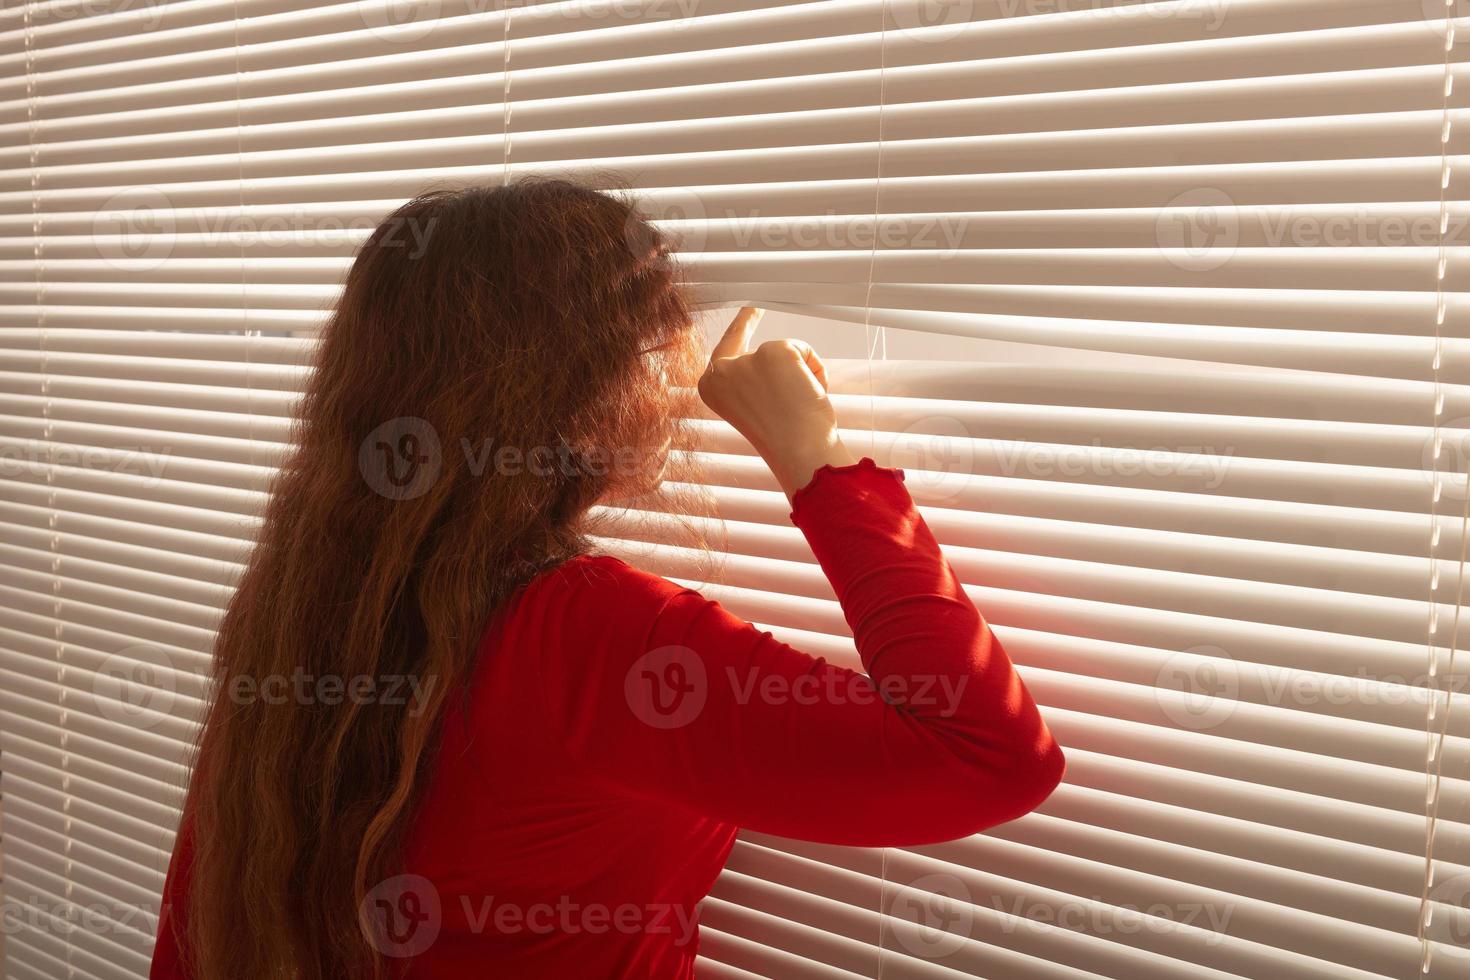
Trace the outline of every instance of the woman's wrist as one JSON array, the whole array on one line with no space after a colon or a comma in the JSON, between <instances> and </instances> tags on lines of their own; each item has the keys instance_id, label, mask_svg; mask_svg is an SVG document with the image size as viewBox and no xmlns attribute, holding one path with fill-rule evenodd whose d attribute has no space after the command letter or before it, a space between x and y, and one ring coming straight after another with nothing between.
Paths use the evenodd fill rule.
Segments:
<instances>
[{"instance_id":1,"label":"woman's wrist","mask_svg":"<svg viewBox=\"0 0 1470 980\"><path fill-rule=\"evenodd\" d=\"M788 498L810 483L816 471L825 465L839 466L852 465L858 459L848 450L836 433L832 432L823 439L806 443L785 445L773 448L763 455L773 474Z\"/></svg>"}]
</instances>

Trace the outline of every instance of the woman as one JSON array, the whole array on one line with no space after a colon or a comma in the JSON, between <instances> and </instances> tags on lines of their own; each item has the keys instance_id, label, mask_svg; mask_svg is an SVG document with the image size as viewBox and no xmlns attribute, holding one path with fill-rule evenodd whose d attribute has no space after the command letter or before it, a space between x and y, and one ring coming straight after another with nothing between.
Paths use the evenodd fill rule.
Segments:
<instances>
[{"instance_id":1,"label":"woman","mask_svg":"<svg viewBox=\"0 0 1470 980\"><path fill-rule=\"evenodd\" d=\"M303 404L296 451L276 484L256 550L218 634L215 685L166 890L153 978L336 980L345 977L690 978L697 950L695 908L717 877L740 828L824 843L907 846L960 838L1029 812L1059 782L1064 760L1012 666L959 584L905 490L902 472L851 456L838 437L821 361L807 345L789 339L746 349L757 316L742 310L705 365L661 236L620 200L560 181L426 195L405 205L368 239L354 263ZM783 644L694 592L593 550L593 505L647 493L664 473L696 378L698 395L754 445L781 486L852 627L867 675L831 666Z\"/></svg>"}]
</instances>

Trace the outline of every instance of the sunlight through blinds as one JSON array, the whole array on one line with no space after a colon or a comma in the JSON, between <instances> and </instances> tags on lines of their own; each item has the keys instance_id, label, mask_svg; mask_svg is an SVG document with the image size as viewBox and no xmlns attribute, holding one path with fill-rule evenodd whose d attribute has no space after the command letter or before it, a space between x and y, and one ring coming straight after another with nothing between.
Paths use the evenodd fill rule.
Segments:
<instances>
[{"instance_id":1,"label":"sunlight through blinds","mask_svg":"<svg viewBox=\"0 0 1470 980\"><path fill-rule=\"evenodd\" d=\"M357 246L381 217L421 189L560 173L635 192L647 213L678 238L688 286L704 308L757 304L833 341L834 400L850 442L899 467L973 599L994 626L1068 754L1068 780L1038 812L965 841L880 852L743 835L703 911L702 976L802 980L987 977L996 980L1446 980L1470 973L1470 718L1461 616L1470 423L1465 166L1470 160L1470 0L606 0L599 2L184 0L0 0L0 815L6 979L134 980L145 975L215 628L251 542L323 322ZM850 632L772 477L732 428L706 417L695 448L729 548L714 583L656 512L605 542L814 655L855 666Z\"/></svg>"}]
</instances>

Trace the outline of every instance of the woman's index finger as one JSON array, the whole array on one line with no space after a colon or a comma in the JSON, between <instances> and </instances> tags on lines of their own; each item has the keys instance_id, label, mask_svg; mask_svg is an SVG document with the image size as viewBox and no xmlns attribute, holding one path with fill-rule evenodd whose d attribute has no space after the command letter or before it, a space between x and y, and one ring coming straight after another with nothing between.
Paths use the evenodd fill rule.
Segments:
<instances>
[{"instance_id":1,"label":"woman's index finger","mask_svg":"<svg viewBox=\"0 0 1470 980\"><path fill-rule=\"evenodd\" d=\"M750 338L765 312L761 308L744 307L736 315L725 332L712 351L712 358L735 357L745 352Z\"/></svg>"}]
</instances>

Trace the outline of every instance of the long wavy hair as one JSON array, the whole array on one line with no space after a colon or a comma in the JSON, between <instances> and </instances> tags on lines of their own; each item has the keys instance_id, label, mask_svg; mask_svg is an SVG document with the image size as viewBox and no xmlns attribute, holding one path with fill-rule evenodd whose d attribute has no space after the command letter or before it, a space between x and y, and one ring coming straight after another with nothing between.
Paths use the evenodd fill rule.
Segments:
<instances>
[{"instance_id":1,"label":"long wavy hair","mask_svg":"<svg viewBox=\"0 0 1470 980\"><path fill-rule=\"evenodd\" d=\"M395 874L448 700L466 689L479 639L492 613L540 571L593 548L595 504L648 492L666 466L688 465L680 419L689 418L701 349L664 238L624 199L562 181L536 180L506 186L430 193L403 205L366 238L323 336L300 413L294 452L276 480L257 544L222 623L215 651L214 694L200 738L187 806L195 841L183 944L196 975L209 980L329 980L390 975L361 910L368 890ZM272 678L420 678L422 699L399 704L237 696Z\"/></svg>"}]
</instances>

